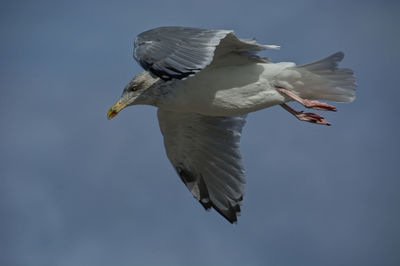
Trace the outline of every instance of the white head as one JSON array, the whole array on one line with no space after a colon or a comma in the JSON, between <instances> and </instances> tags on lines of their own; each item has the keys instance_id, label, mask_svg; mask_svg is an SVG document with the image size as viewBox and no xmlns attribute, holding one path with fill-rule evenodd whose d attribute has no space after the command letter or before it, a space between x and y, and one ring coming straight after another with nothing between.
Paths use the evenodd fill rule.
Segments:
<instances>
[{"instance_id":1,"label":"white head","mask_svg":"<svg viewBox=\"0 0 400 266\"><path fill-rule=\"evenodd\" d=\"M145 104L152 101L148 99L151 95L145 93L159 78L153 78L146 70L136 76L126 85L124 89L121 97L109 110L107 115L108 119L111 119L117 115L123 109L128 106L141 104Z\"/></svg>"}]
</instances>

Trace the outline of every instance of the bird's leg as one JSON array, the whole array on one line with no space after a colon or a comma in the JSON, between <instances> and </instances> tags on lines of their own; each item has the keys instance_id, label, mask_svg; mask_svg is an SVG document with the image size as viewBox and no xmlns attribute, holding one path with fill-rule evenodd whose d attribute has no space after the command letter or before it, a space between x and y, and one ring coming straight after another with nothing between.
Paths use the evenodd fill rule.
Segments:
<instances>
[{"instance_id":1,"label":"bird's leg","mask_svg":"<svg viewBox=\"0 0 400 266\"><path fill-rule=\"evenodd\" d=\"M323 117L317 114L311 113L304 113L303 111L297 112L299 111L296 111L286 104L282 103L284 104L280 104L283 108L293 115L298 119L301 121L305 121L308 122L313 123L330 126L331 124L325 120L324 121Z\"/></svg>"},{"instance_id":2,"label":"bird's leg","mask_svg":"<svg viewBox=\"0 0 400 266\"><path fill-rule=\"evenodd\" d=\"M336 111L337 109L333 106L326 103L313 100L304 99L297 95L293 92L287 89L281 87L277 87L277 90L281 93L298 102L307 108L312 108L312 109L328 111Z\"/></svg>"}]
</instances>

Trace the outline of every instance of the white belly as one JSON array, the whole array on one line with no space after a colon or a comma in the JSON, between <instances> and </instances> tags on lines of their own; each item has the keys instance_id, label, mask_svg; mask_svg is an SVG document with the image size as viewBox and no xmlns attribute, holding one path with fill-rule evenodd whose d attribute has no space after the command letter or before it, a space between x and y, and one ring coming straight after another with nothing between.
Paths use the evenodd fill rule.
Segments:
<instances>
[{"instance_id":1,"label":"white belly","mask_svg":"<svg viewBox=\"0 0 400 266\"><path fill-rule=\"evenodd\" d=\"M286 102L288 100L278 92L273 85L273 77L282 70L282 66L278 64L266 63L259 63L236 66L218 67L208 67L198 73L194 76L182 81L176 81L171 84L171 88L165 98L162 107L166 109L172 109L176 111L193 112L214 116L230 116L248 113Z\"/></svg>"}]
</instances>

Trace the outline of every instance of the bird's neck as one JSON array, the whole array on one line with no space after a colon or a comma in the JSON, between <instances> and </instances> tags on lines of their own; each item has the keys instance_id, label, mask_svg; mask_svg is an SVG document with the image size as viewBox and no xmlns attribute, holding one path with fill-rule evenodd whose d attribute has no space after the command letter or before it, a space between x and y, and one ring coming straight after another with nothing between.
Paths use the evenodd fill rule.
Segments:
<instances>
[{"instance_id":1,"label":"bird's neck","mask_svg":"<svg viewBox=\"0 0 400 266\"><path fill-rule=\"evenodd\" d=\"M136 104L145 105L149 105L157 107L161 107L159 105L163 96L163 85L164 81L158 79L154 79L154 81L149 87L149 88L144 91L136 102Z\"/></svg>"}]
</instances>

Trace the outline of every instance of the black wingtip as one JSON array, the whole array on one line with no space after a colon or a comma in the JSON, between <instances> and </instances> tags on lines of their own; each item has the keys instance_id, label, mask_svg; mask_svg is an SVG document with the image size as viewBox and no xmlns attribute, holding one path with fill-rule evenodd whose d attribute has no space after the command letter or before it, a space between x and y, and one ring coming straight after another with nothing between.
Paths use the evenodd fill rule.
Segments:
<instances>
[{"instance_id":1,"label":"black wingtip","mask_svg":"<svg viewBox=\"0 0 400 266\"><path fill-rule=\"evenodd\" d=\"M222 210L219 208L215 206L216 205L212 203L212 207L222 216L232 224L237 224L237 214L240 214L240 207L238 204L234 206L232 206L227 210Z\"/></svg>"},{"instance_id":2,"label":"black wingtip","mask_svg":"<svg viewBox=\"0 0 400 266\"><path fill-rule=\"evenodd\" d=\"M232 224L237 224L237 216L240 216L241 208L240 210L240 205L243 199L243 195L238 198L231 200L225 199L227 200L228 208L223 210L215 205L211 199L207 186L203 177L201 174L196 177L191 172L186 169L183 164L179 164L181 165L175 167L176 171L183 182L190 190L189 184L196 183L198 190L199 195L195 196L206 211L208 211L213 208L222 216L228 221Z\"/></svg>"}]
</instances>

